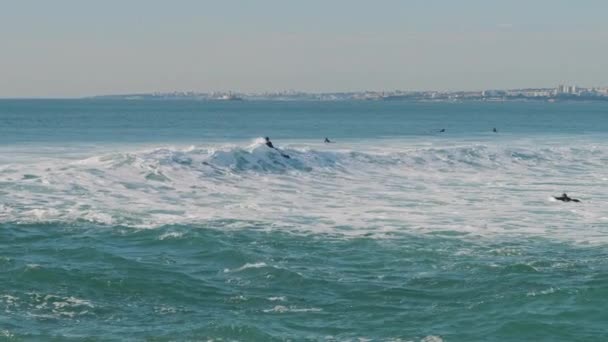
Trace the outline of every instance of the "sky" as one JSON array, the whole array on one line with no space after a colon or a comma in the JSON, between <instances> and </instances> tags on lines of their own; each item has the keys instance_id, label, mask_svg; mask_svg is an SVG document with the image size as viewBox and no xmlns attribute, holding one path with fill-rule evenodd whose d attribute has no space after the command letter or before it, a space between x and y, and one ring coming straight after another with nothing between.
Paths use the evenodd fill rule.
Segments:
<instances>
[{"instance_id":1,"label":"sky","mask_svg":"<svg viewBox=\"0 0 608 342\"><path fill-rule=\"evenodd\" d=\"M608 86L608 0L328 0L172 0L0 0L0 97L67 97L148 92L193 91L205 92L220 91L260 92L290 90L318 92L376 90L473 90L555 86L562 83L584 86Z\"/></svg>"}]
</instances>

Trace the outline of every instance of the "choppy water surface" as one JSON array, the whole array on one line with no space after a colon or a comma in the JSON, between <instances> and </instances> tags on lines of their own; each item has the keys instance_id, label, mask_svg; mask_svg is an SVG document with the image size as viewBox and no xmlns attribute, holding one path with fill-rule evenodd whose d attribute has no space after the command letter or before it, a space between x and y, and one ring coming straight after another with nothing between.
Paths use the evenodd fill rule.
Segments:
<instances>
[{"instance_id":1,"label":"choppy water surface","mask_svg":"<svg viewBox=\"0 0 608 342\"><path fill-rule=\"evenodd\" d=\"M532 103L472 104L352 102L338 103L71 101L0 101L0 338L11 340L81 340L88 337L112 340L356 340L441 341L601 340L608 335L608 209L608 139L608 105L589 103ZM562 203L550 197L566 191L583 203ZM260 137L270 134L281 153L266 147ZM321 143L325 135L336 141L333 145Z\"/></svg>"}]
</instances>

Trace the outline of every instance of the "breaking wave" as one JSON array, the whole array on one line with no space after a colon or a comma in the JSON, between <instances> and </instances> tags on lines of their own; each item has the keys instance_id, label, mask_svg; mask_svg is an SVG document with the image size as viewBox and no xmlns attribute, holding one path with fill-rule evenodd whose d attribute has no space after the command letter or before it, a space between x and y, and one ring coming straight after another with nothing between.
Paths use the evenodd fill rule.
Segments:
<instances>
[{"instance_id":1,"label":"breaking wave","mask_svg":"<svg viewBox=\"0 0 608 342\"><path fill-rule=\"evenodd\" d=\"M486 145L456 146L445 148L412 148L404 147L402 152L384 152L369 153L349 150L323 151L306 148L297 149L289 148L278 150L267 147L259 141L247 147L205 148L192 147L184 150L161 148L150 151L130 153L117 153L93 157L72 164L111 170L129 168L139 171L149 171L145 175L152 180L166 180L167 175L179 171L188 171L214 175L242 173L282 173L292 171L327 171L346 172L375 167L400 166L412 168L432 168L440 171L452 168L506 169L511 168L543 166L547 167L566 166L600 166L608 162L608 150L595 146L583 149L575 147L531 148L506 148ZM36 175L27 175L23 178L36 178Z\"/></svg>"},{"instance_id":2,"label":"breaking wave","mask_svg":"<svg viewBox=\"0 0 608 342\"><path fill-rule=\"evenodd\" d=\"M605 228L608 219L601 211L607 179L604 166L608 160L608 147L601 145L577 145L573 146L476 144L444 146L411 146L399 143L361 149L356 146L290 147L271 150L259 139L247 146L160 148L142 151L111 153L75 160L65 158L15 163L0 165L0 223L81 222L139 227L154 227L176 224L196 224L226 220L260 224L266 227L347 233L387 233L404 230L454 230L474 233L524 230L545 234L564 226L589 225ZM563 208L560 203L550 202L551 194L571 191L583 195L584 206ZM530 224L555 216L565 215L556 229Z\"/></svg>"}]
</instances>

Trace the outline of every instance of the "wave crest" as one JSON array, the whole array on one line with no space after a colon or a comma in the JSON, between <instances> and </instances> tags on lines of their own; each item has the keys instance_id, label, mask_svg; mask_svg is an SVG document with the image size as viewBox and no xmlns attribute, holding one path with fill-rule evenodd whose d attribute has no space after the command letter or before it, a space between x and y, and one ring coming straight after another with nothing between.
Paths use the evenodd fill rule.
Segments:
<instances>
[{"instance_id":1,"label":"wave crest","mask_svg":"<svg viewBox=\"0 0 608 342\"><path fill-rule=\"evenodd\" d=\"M484 145L458 146L443 148L412 148L404 146L402 151L398 151L394 148L387 152L370 153L348 150L321 150L288 148L279 150L268 148L263 143L257 142L247 147L233 146L216 149L192 148L185 150L162 148L151 151L134 153L117 153L89 158L79 163L113 170L127 167L131 167L145 171L149 180L167 181L167 171L188 170L212 175L242 173L282 173L291 171L310 172L315 170L344 172L359 170L363 167L405 166L411 168L421 168L430 167L440 171L446 168L457 168L502 169L523 166L531 167L544 165L548 167L562 165L592 165L605 163L608 158L602 149L556 148L508 148L492 147Z\"/></svg>"}]
</instances>

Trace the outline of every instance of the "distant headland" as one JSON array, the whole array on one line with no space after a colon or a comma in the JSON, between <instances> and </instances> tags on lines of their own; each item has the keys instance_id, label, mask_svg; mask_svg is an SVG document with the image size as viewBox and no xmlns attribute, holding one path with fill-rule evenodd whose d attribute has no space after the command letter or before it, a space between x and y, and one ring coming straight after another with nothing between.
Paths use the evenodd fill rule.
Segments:
<instances>
[{"instance_id":1,"label":"distant headland","mask_svg":"<svg viewBox=\"0 0 608 342\"><path fill-rule=\"evenodd\" d=\"M400 90L386 91L334 92L316 93L292 91L258 93L224 92L213 92L209 93L195 92L160 92L95 96L87 98L94 99L135 100L190 100L213 101L261 101L265 100L278 101L336 101L357 100L380 101L411 101L436 102L485 101L490 102L513 101L608 101L608 87L585 88L572 85L560 85L555 88L529 88L502 90L465 91L406 91Z\"/></svg>"}]
</instances>

